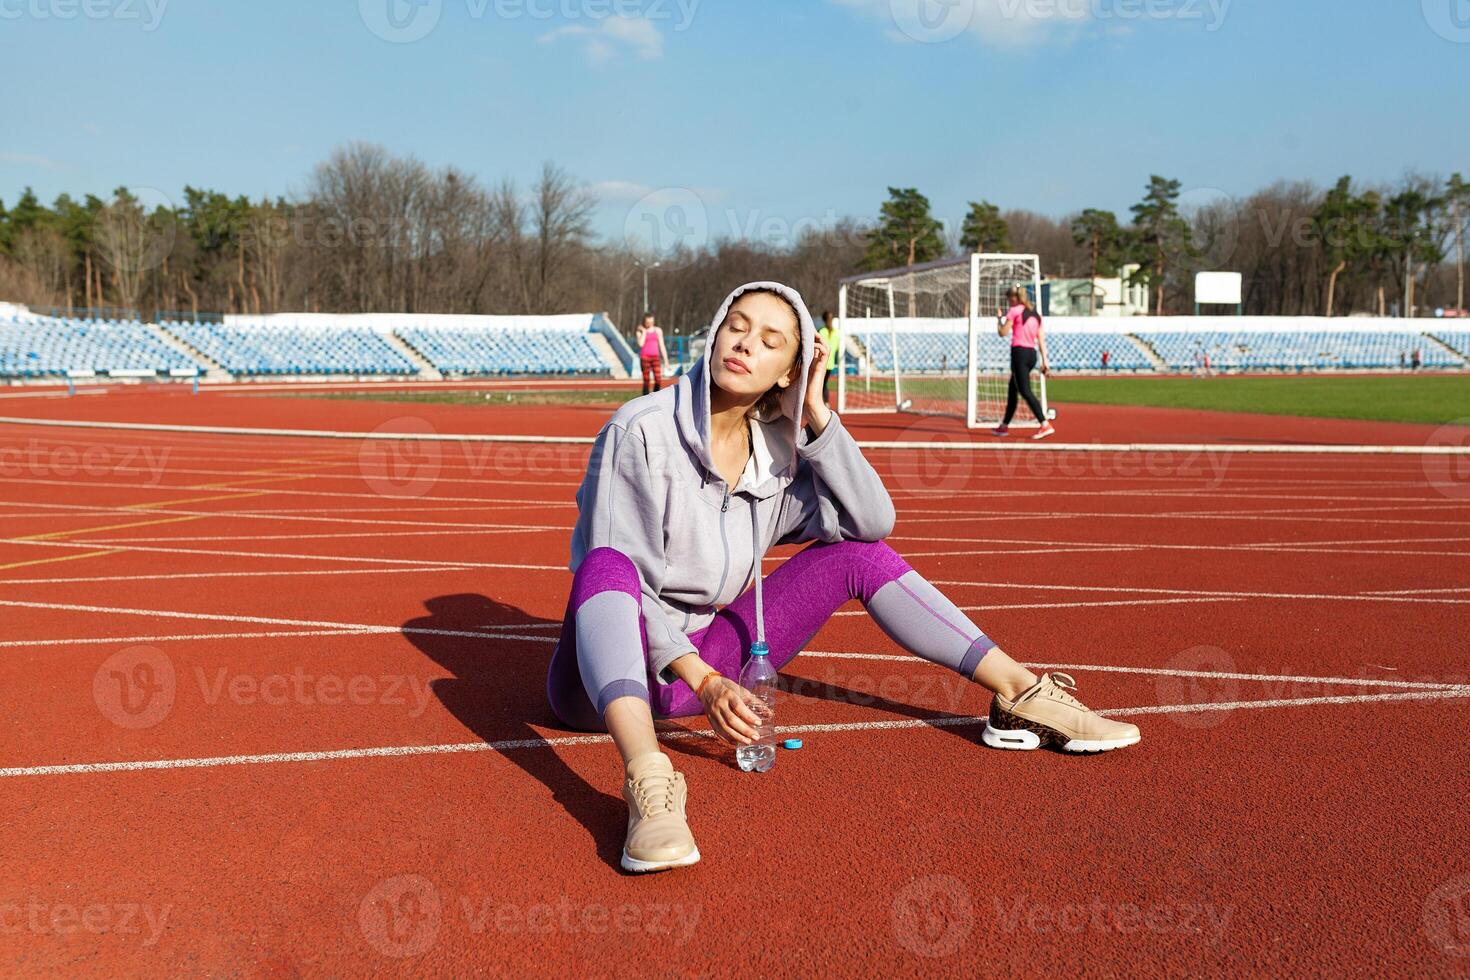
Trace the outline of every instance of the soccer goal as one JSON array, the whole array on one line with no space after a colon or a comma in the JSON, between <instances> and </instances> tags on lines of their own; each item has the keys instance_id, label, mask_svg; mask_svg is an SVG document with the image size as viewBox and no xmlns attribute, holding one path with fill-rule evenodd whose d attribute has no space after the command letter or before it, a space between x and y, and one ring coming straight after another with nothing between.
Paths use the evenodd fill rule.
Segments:
<instances>
[{"instance_id":1,"label":"soccer goal","mask_svg":"<svg viewBox=\"0 0 1470 980\"><path fill-rule=\"evenodd\" d=\"M1009 376L1009 340L997 335L996 324L1008 290L1018 287L1028 290L1036 303L1040 295L1039 259L1034 255L978 253L966 257L847 277L840 281L838 314L845 354L838 380L839 412L909 412L963 417L971 428L998 424L1004 414ZM1037 374L1032 382L1044 409L1047 405L1045 377ZM1035 424L1023 402L1012 424Z\"/></svg>"}]
</instances>

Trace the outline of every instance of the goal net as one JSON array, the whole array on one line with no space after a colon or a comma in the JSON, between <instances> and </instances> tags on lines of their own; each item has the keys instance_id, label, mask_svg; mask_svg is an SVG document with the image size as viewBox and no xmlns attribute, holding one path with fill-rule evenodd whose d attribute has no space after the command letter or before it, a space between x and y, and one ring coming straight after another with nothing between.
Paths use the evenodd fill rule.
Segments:
<instances>
[{"instance_id":1,"label":"goal net","mask_svg":"<svg viewBox=\"0 0 1470 980\"><path fill-rule=\"evenodd\" d=\"M839 325L845 352L838 381L839 412L907 412L960 416L971 428L997 424L1004 415L1009 377L1009 340L997 335L997 314L1005 305L1006 291L1018 287L1029 290L1035 303L1040 294L1039 261L1036 255L977 253L968 257L858 275L841 280L839 291ZM1044 377L1036 374L1032 383L1045 409L1047 403ZM1035 424L1022 402L1012 424Z\"/></svg>"}]
</instances>

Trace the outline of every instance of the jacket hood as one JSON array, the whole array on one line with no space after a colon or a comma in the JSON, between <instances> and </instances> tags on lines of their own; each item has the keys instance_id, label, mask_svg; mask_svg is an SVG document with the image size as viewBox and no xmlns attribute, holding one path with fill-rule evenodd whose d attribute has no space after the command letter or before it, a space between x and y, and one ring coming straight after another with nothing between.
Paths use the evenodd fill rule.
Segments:
<instances>
[{"instance_id":1,"label":"jacket hood","mask_svg":"<svg viewBox=\"0 0 1470 980\"><path fill-rule=\"evenodd\" d=\"M707 474L714 473L710 444L711 384L710 364L716 334L734 301L744 293L754 290L771 290L790 302L798 316L801 348L798 381L787 387L781 397L779 413L769 416L756 415L758 431L755 440L757 483L749 491L760 497L769 496L779 489L778 478L795 471L803 399L813 357L815 330L809 311L799 293L787 285L772 281L755 281L737 287L723 301L707 329L703 357L677 383L676 419L682 437L698 457Z\"/></svg>"}]
</instances>

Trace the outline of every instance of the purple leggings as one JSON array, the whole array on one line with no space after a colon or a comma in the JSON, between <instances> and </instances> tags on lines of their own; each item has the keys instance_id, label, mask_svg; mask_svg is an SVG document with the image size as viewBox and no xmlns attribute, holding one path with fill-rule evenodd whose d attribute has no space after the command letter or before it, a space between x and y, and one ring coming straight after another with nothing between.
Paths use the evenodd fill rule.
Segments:
<instances>
[{"instance_id":1,"label":"purple leggings","mask_svg":"<svg viewBox=\"0 0 1470 980\"><path fill-rule=\"evenodd\" d=\"M993 644L885 542L846 541L810 544L765 578L765 638L776 670L788 663L842 605L853 599L861 600L886 632L918 654L953 667L968 677ZM604 547L588 552L575 574L559 641L552 655L546 690L553 712L566 724L582 730L605 731L599 707L590 700L578 664L576 617L578 610L599 593L622 592L641 605L641 579L632 561L619 551ZM753 587L717 613L708 626L688 636L703 660L726 677L737 680L755 635L755 604ZM647 663L647 631L639 614L647 687L630 680L615 682L598 697L604 706L614 697L624 695L647 696L654 717L665 718L703 714L703 705L684 681L658 685ZM874 595L892 583L882 603L874 605Z\"/></svg>"}]
</instances>

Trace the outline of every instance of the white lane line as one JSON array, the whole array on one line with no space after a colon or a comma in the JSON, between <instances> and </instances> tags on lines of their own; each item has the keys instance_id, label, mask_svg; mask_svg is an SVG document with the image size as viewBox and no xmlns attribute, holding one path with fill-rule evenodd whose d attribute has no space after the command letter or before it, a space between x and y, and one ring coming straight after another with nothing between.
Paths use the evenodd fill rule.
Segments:
<instances>
[{"instance_id":1,"label":"white lane line","mask_svg":"<svg viewBox=\"0 0 1470 980\"><path fill-rule=\"evenodd\" d=\"M291 540L327 540L365 538L377 539L437 536L459 536L506 535L552 531L564 532L571 529L560 527L522 526L493 527L447 527L428 530L408 530L303 534L263 534L148 536L117 538L93 538L89 540L109 543L206 542Z\"/></svg>"},{"instance_id":2,"label":"white lane line","mask_svg":"<svg viewBox=\"0 0 1470 980\"><path fill-rule=\"evenodd\" d=\"M1024 592L1028 590L1047 591L1075 591L1109 593L1144 593L1187 596L1205 598L1254 598L1300 600L1377 601L1444 603L1460 604L1470 600L1425 598L1419 593L1439 591L1470 591L1466 590L1407 590L1387 593L1371 592L1352 594L1297 593L1223 590L1195 590L1135 587L1042 584L1024 583L978 582L959 580L929 580L935 586L995 588Z\"/></svg>"},{"instance_id":3,"label":"white lane line","mask_svg":"<svg viewBox=\"0 0 1470 980\"><path fill-rule=\"evenodd\" d=\"M1470 446L1375 445L1341 444L1130 443L1122 444L1046 442L1035 443L959 442L856 440L860 448L879 450L948 450L980 453L995 452L1161 453L1375 455L1470 455ZM374 440L394 439L411 442L483 442L565 444L591 444L595 437L585 436L364 432L354 431L90 421L0 416L0 423L24 426L44 426L97 429L114 429L228 435Z\"/></svg>"},{"instance_id":4,"label":"white lane line","mask_svg":"<svg viewBox=\"0 0 1470 980\"><path fill-rule=\"evenodd\" d=\"M170 635L122 636L32 640L12 640L0 641L0 648L23 648L53 646L103 645L132 643L159 643L163 642L291 637L371 635L382 631L351 629L322 629L317 630L182 634Z\"/></svg>"},{"instance_id":5,"label":"white lane line","mask_svg":"<svg viewBox=\"0 0 1470 980\"><path fill-rule=\"evenodd\" d=\"M410 518L390 519L377 519L295 515L288 512L262 511L230 511L198 510L164 506L141 509L137 507L103 507L84 505L34 503L30 504L0 502L0 506L33 506L61 512L54 516L88 517L114 513L133 515L141 512L169 516L191 516L207 518L302 522L307 523L337 523L377 527L468 528L529 528L533 525L501 523L429 521ZM511 506L485 505L465 509L490 511L530 509L543 505L527 503L524 507L520 501L501 501ZM534 525L545 529L570 530L572 526L552 525ZM415 513L421 508L413 507ZM558 504L545 506L565 506Z\"/></svg>"},{"instance_id":6,"label":"white lane line","mask_svg":"<svg viewBox=\"0 0 1470 980\"><path fill-rule=\"evenodd\" d=\"M1025 603L957 606L961 611L970 612L1006 610L1027 610L1127 606L1148 606L1174 604L1190 604L1208 602L1239 602L1245 599L1221 595L1184 598L1159 598L1128 600L1107 600L1045 603ZM834 612L834 617L869 616L866 610Z\"/></svg>"},{"instance_id":7,"label":"white lane line","mask_svg":"<svg viewBox=\"0 0 1470 980\"><path fill-rule=\"evenodd\" d=\"M365 633L408 633L492 639L516 639L544 641L549 638L538 636L431 628L265 617L236 614L220 614L166 610L158 610L63 603L55 603L0 599L0 606L109 614L272 625L302 626L346 630Z\"/></svg>"},{"instance_id":8,"label":"white lane line","mask_svg":"<svg viewBox=\"0 0 1470 980\"><path fill-rule=\"evenodd\" d=\"M507 752L516 750L609 743L612 737L603 733L583 735L409 746L395 746L298 752L0 768L0 778L273 764L487 752ZM1099 713L1112 718L1148 714L1189 714L1201 712L1398 701L1421 701L1470 697L1470 689L1365 695L1308 697L1285 699L1103 709ZM927 728L969 727L986 723L983 716L939 716L931 718L776 726L777 734L882 731ZM711 730L687 730L660 731L657 736L664 741L717 737Z\"/></svg>"},{"instance_id":9,"label":"white lane line","mask_svg":"<svg viewBox=\"0 0 1470 980\"><path fill-rule=\"evenodd\" d=\"M68 577L0 579L0 585L47 584L200 579L317 576L358 575L384 575L418 573L443 573L459 571L475 571L474 566L452 567L433 566L429 567L346 569L332 569L234 572L222 571L187 573L82 576Z\"/></svg>"},{"instance_id":10,"label":"white lane line","mask_svg":"<svg viewBox=\"0 0 1470 980\"><path fill-rule=\"evenodd\" d=\"M60 487L89 491L100 487L175 493L196 488L175 484L143 483L118 483L99 481L82 482L33 478L14 478L0 477L0 483ZM262 495L365 499L382 501L386 495L371 492L323 491L278 487L245 486L241 487L209 487L210 493L249 496ZM463 497L462 496L426 495L410 499L409 503L416 501L492 504L506 502L503 498ZM285 478L296 474L284 473L278 475Z\"/></svg>"},{"instance_id":11,"label":"white lane line","mask_svg":"<svg viewBox=\"0 0 1470 980\"><path fill-rule=\"evenodd\" d=\"M1470 684L1304 675L1288 675L1196 670L1164 667L1138 667L1104 664L1078 664L1025 662L1022 666L1040 670L1062 670L1159 676L1204 678L1218 680L1239 680L1266 683L1290 683L1298 686L1323 685L1399 688L1414 690L1442 690L1470 692ZM929 666L929 662L908 654L876 654L821 651L802 651L800 658L865 660L908 663Z\"/></svg>"},{"instance_id":12,"label":"white lane line","mask_svg":"<svg viewBox=\"0 0 1470 980\"><path fill-rule=\"evenodd\" d=\"M220 556L263 559L272 558L313 561L392 565L409 565L447 569L480 568L497 568L564 572L568 569L563 565L545 565L417 559L242 551L215 549L174 548L153 545L118 545L107 546L115 551ZM9 538L0 540L0 544L12 544L36 547L88 550L99 546L82 541L65 541Z\"/></svg>"}]
</instances>

